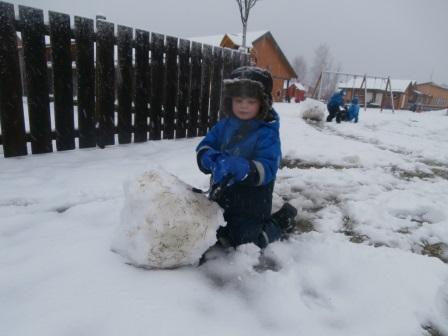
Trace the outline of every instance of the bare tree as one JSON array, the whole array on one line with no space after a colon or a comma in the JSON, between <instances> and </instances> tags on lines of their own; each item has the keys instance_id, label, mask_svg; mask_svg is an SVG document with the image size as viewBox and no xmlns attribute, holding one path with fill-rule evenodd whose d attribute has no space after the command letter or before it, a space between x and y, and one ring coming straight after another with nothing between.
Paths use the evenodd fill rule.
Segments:
<instances>
[{"instance_id":1,"label":"bare tree","mask_svg":"<svg viewBox=\"0 0 448 336\"><path fill-rule=\"evenodd\" d=\"M243 27L242 47L245 48L246 46L246 39L247 25L250 12L250 11L255 5L258 1L259 0L236 0L237 3L239 8L240 16Z\"/></svg>"},{"instance_id":2,"label":"bare tree","mask_svg":"<svg viewBox=\"0 0 448 336\"><path fill-rule=\"evenodd\" d=\"M329 71L332 67L333 62L333 58L330 52L330 50L327 44L321 44L314 50L314 57L311 69L310 76L310 82L313 86L316 83L322 71Z\"/></svg>"},{"instance_id":3,"label":"bare tree","mask_svg":"<svg viewBox=\"0 0 448 336\"><path fill-rule=\"evenodd\" d=\"M331 95L336 89L338 84L338 75L336 74L330 74L332 75L327 74L328 77L324 83L323 90L323 96L328 99ZM339 72L343 71L342 70L342 66L340 62L339 62L337 66L329 70Z\"/></svg>"},{"instance_id":4,"label":"bare tree","mask_svg":"<svg viewBox=\"0 0 448 336\"><path fill-rule=\"evenodd\" d=\"M304 57L302 56L298 56L293 59L293 67L298 77L298 80L303 83L306 84L306 80L308 68L307 67L307 63Z\"/></svg>"},{"instance_id":5,"label":"bare tree","mask_svg":"<svg viewBox=\"0 0 448 336\"><path fill-rule=\"evenodd\" d=\"M340 63L334 65L335 61L333 57L327 44L321 44L315 49L315 53L312 66L310 75L309 80L310 85L315 86L320 76L323 71L341 71L342 67ZM325 74L325 78L322 78L321 85L320 89L321 97L326 99L335 90L337 83L337 75L331 74Z\"/></svg>"}]
</instances>

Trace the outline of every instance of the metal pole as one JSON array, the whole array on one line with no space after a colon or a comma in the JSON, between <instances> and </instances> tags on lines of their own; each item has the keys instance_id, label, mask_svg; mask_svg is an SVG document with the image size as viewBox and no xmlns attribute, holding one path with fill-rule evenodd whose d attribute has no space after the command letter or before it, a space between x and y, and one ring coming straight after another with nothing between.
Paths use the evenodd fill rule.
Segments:
<instances>
[{"instance_id":1,"label":"metal pole","mask_svg":"<svg viewBox=\"0 0 448 336\"><path fill-rule=\"evenodd\" d=\"M364 111L367 111L367 76L365 73L364 78L364 88L365 92L363 93L365 93L364 100Z\"/></svg>"},{"instance_id":2,"label":"metal pole","mask_svg":"<svg viewBox=\"0 0 448 336\"><path fill-rule=\"evenodd\" d=\"M352 88L351 99L355 98L354 97L354 89L357 76L358 75L354 75L353 83L352 84Z\"/></svg>"},{"instance_id":3,"label":"metal pole","mask_svg":"<svg viewBox=\"0 0 448 336\"><path fill-rule=\"evenodd\" d=\"M330 74L344 75L357 76L362 77L366 74L361 74L349 73L333 71L322 71L325 73ZM382 79L387 80L388 78L389 77L373 76L368 76L367 74L368 77Z\"/></svg>"},{"instance_id":4,"label":"metal pole","mask_svg":"<svg viewBox=\"0 0 448 336\"><path fill-rule=\"evenodd\" d=\"M390 77L388 77L390 91L391 99L392 112L395 113L394 104L394 99L392 89L391 80L390 82Z\"/></svg>"},{"instance_id":5,"label":"metal pole","mask_svg":"<svg viewBox=\"0 0 448 336\"><path fill-rule=\"evenodd\" d=\"M384 92L382 92L381 107L381 112L383 111L384 101L386 97L387 99L387 94L389 83L390 85L388 78L386 81L386 86L384 90Z\"/></svg>"},{"instance_id":6,"label":"metal pole","mask_svg":"<svg viewBox=\"0 0 448 336\"><path fill-rule=\"evenodd\" d=\"M317 100L320 100L321 91L322 85L324 74L324 72L321 72L321 79L319 84L318 95Z\"/></svg>"}]
</instances>

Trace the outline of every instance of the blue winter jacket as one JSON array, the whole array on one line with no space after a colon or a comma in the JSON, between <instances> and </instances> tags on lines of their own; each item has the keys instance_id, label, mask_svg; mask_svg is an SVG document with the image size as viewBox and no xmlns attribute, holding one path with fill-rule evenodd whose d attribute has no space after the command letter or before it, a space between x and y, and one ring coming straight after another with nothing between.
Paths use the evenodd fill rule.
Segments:
<instances>
[{"instance_id":1,"label":"blue winter jacket","mask_svg":"<svg viewBox=\"0 0 448 336\"><path fill-rule=\"evenodd\" d=\"M328 109L336 108L344 105L345 104L344 99L342 92L339 91L332 95L327 105Z\"/></svg>"},{"instance_id":2,"label":"blue winter jacket","mask_svg":"<svg viewBox=\"0 0 448 336\"><path fill-rule=\"evenodd\" d=\"M358 105L360 104L352 103L349 107L348 109L347 116L348 121L354 120L354 122L358 122L358 118L360 106Z\"/></svg>"},{"instance_id":3,"label":"blue winter jacket","mask_svg":"<svg viewBox=\"0 0 448 336\"><path fill-rule=\"evenodd\" d=\"M256 170L256 178L252 181L246 181L245 185L262 186L274 181L278 170L281 159L281 147L279 133L279 117L276 111L271 109L270 113L271 115L269 121L254 119L245 121L232 116L227 117L221 120L211 129L203 140L199 144L196 149L199 168L205 173L211 173L202 167L199 159L201 154L208 148L212 148L226 154L238 156L245 158L249 161L252 169ZM240 138L235 139L234 133L239 132Z\"/></svg>"}]
</instances>

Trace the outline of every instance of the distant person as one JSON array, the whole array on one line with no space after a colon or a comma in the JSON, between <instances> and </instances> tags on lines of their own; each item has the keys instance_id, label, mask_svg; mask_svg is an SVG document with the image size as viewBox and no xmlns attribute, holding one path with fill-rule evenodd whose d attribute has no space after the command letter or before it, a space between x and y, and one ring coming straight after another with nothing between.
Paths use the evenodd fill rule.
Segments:
<instances>
[{"instance_id":1,"label":"distant person","mask_svg":"<svg viewBox=\"0 0 448 336\"><path fill-rule=\"evenodd\" d=\"M355 123L359 122L358 121L359 110L360 108L359 103L359 99L358 97L354 97L352 100L347 112L347 121L352 121Z\"/></svg>"},{"instance_id":2,"label":"distant person","mask_svg":"<svg viewBox=\"0 0 448 336\"><path fill-rule=\"evenodd\" d=\"M418 104L414 103L410 106L410 110L413 112L417 112L417 105Z\"/></svg>"},{"instance_id":3,"label":"distant person","mask_svg":"<svg viewBox=\"0 0 448 336\"><path fill-rule=\"evenodd\" d=\"M327 122L331 122L336 116L336 122L340 124L341 118L341 112L344 108L344 103L345 105L344 98L345 94L346 94L344 90L340 90L340 91L335 92L331 97L327 105L327 110L328 108L329 114L326 120Z\"/></svg>"}]
</instances>

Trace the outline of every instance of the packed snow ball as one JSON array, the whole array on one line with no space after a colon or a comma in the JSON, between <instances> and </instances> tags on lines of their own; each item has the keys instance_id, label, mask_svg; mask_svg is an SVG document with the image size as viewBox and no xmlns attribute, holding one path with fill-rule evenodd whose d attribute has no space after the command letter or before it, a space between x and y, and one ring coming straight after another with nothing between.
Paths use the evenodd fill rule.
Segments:
<instances>
[{"instance_id":1,"label":"packed snow ball","mask_svg":"<svg viewBox=\"0 0 448 336\"><path fill-rule=\"evenodd\" d=\"M127 181L124 186L124 204L121 214L120 224L117 229L112 244L112 251L117 252L128 260L130 264L140 267L149 268L173 268L181 266L196 264L204 252L216 242L216 231L218 227L225 225L222 210L217 204L208 200L205 195L193 192L191 187L175 176L161 169L151 169L135 179Z\"/></svg>"},{"instance_id":2,"label":"packed snow ball","mask_svg":"<svg viewBox=\"0 0 448 336\"><path fill-rule=\"evenodd\" d=\"M324 118L327 112L327 109L325 104L317 100L316 100L308 98L306 100L300 103L300 112L303 119L307 119L316 121L320 121L324 120Z\"/></svg>"}]
</instances>

